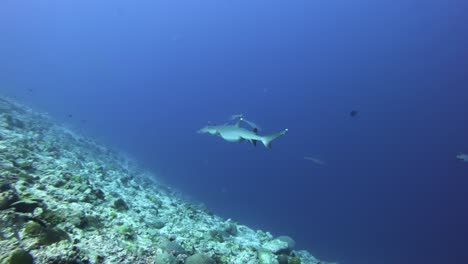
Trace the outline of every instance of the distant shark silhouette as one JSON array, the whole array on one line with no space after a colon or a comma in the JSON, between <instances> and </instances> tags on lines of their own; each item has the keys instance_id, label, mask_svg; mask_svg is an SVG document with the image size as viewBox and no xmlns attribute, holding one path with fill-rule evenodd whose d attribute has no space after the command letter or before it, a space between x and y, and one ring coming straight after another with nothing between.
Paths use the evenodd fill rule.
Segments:
<instances>
[{"instance_id":1,"label":"distant shark silhouette","mask_svg":"<svg viewBox=\"0 0 468 264\"><path fill-rule=\"evenodd\" d=\"M322 160L317 158L311 157L309 157L305 156L304 158L305 160L309 160L313 162L318 165L325 165L326 163Z\"/></svg>"},{"instance_id":2,"label":"distant shark silhouette","mask_svg":"<svg viewBox=\"0 0 468 264\"><path fill-rule=\"evenodd\" d=\"M468 162L468 155L463 153L459 153L456 157L458 159L464 162Z\"/></svg>"},{"instance_id":3,"label":"distant shark silhouette","mask_svg":"<svg viewBox=\"0 0 468 264\"><path fill-rule=\"evenodd\" d=\"M269 149L271 148L271 142L276 139L284 135L288 132L288 128L282 131L274 134L263 136L257 134L258 130L255 128L251 131L241 127L241 122L244 120L241 117L236 124L232 125L227 124L221 125L213 125L207 126L199 130L198 129L198 133L207 133L218 136L225 140L229 142L238 142L247 141L251 143L256 146L257 141L262 142L265 147Z\"/></svg>"}]
</instances>

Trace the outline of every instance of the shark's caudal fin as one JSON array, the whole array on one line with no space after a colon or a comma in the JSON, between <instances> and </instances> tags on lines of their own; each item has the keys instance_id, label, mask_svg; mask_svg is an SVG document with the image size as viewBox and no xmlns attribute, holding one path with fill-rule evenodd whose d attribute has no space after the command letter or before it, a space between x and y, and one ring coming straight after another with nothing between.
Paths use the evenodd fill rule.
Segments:
<instances>
[{"instance_id":1,"label":"shark's caudal fin","mask_svg":"<svg viewBox=\"0 0 468 264\"><path fill-rule=\"evenodd\" d=\"M271 147L271 142L277 138L282 136L286 134L288 131L288 129L286 129L278 133L262 137L262 140L261 140L265 147L270 149Z\"/></svg>"}]
</instances>

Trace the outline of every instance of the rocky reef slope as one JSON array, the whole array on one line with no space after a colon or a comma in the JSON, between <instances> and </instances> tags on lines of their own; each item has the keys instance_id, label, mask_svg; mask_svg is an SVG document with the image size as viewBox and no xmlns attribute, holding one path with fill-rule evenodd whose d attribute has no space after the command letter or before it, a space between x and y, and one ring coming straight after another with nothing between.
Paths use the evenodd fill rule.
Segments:
<instances>
[{"instance_id":1,"label":"rocky reef slope","mask_svg":"<svg viewBox=\"0 0 468 264\"><path fill-rule=\"evenodd\" d=\"M154 180L155 176L139 167L130 159L55 123L47 116L5 98L0 98L0 263L17 264L40 263L146 263L169 264L251 263L312 264L322 263L306 251L295 250L294 240L288 236L274 237L268 232L256 231L238 223L220 218L201 206L184 199L170 188Z\"/></svg>"}]
</instances>

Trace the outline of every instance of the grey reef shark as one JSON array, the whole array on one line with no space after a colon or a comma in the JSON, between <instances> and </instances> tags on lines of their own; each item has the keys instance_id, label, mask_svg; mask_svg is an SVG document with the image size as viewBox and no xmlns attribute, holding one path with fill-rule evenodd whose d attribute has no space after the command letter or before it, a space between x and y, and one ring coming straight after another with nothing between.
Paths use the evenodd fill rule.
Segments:
<instances>
[{"instance_id":1,"label":"grey reef shark","mask_svg":"<svg viewBox=\"0 0 468 264\"><path fill-rule=\"evenodd\" d=\"M252 123L246 122L243 117L239 117L239 120L235 124L231 124L227 123L223 125L213 125L205 126L197 132L203 134L207 133L211 135L219 136L226 141L231 142L241 142L246 141L251 143L255 146L258 141L262 142L266 148L270 149L272 141L284 135L288 132L288 129L285 129L277 133L263 136L258 134L258 128L254 128L251 130L241 127L241 123L245 121L248 125L252 125Z\"/></svg>"}]
</instances>

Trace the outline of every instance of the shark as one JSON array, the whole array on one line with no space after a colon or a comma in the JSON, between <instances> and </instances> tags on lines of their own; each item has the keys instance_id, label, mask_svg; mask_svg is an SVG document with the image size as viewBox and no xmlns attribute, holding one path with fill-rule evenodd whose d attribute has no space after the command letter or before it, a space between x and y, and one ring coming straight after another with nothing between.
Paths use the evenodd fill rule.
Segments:
<instances>
[{"instance_id":1,"label":"shark","mask_svg":"<svg viewBox=\"0 0 468 264\"><path fill-rule=\"evenodd\" d=\"M212 125L206 126L197 131L202 134L207 133L211 135L219 136L226 141L231 142L240 142L247 141L251 143L255 146L258 141L262 142L266 148L271 149L271 145L272 141L284 135L288 132L288 129L285 129L277 133L262 136L258 134L258 130L255 128L252 130L248 130L240 126L243 121L243 118L240 118L238 122L233 125L228 124L220 125Z\"/></svg>"},{"instance_id":2,"label":"shark","mask_svg":"<svg viewBox=\"0 0 468 264\"><path fill-rule=\"evenodd\" d=\"M318 165L325 165L326 163L322 160L317 158L305 156L304 158L305 160L309 160L313 162Z\"/></svg>"},{"instance_id":3,"label":"shark","mask_svg":"<svg viewBox=\"0 0 468 264\"><path fill-rule=\"evenodd\" d=\"M459 153L456 157L458 159L464 162L468 162L468 155L463 153Z\"/></svg>"}]
</instances>

